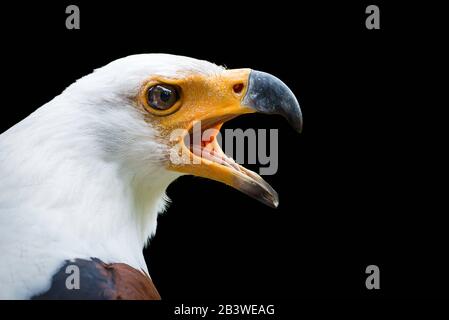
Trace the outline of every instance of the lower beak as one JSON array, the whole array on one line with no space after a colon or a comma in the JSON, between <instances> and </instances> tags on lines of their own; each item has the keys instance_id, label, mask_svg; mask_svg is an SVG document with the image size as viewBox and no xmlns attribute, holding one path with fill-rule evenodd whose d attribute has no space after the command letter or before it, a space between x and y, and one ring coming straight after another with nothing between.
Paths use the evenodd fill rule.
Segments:
<instances>
[{"instance_id":1,"label":"lower beak","mask_svg":"<svg viewBox=\"0 0 449 320\"><path fill-rule=\"evenodd\" d=\"M226 106L216 107L201 119L201 142L186 141L187 136L191 140L195 126L193 122L188 129L189 134L185 134L182 139L173 139L177 142L176 156L178 161L172 161L169 166L171 170L212 179L226 184L254 198L271 207L277 207L279 203L278 195L276 191L256 173L249 170L238 164L224 153L215 139L222 124L226 121L239 115L256 112L268 114L278 114L286 118L291 125L296 131L301 132L302 128L302 113L298 102L291 90L279 79L267 73L246 69L244 80L240 78L238 82L245 84L246 91L233 103L227 102ZM205 138L203 133L207 130L212 130Z\"/></svg>"}]
</instances>

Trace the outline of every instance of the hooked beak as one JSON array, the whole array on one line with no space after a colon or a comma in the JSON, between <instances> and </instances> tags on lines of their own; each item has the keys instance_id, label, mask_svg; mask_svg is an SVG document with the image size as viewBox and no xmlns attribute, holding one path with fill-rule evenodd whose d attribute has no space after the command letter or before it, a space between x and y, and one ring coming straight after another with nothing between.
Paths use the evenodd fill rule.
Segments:
<instances>
[{"instance_id":1,"label":"hooked beak","mask_svg":"<svg viewBox=\"0 0 449 320\"><path fill-rule=\"evenodd\" d=\"M297 132L301 133L303 124L302 117L302 113L298 102L292 91L278 78L267 73L258 71L252 70L249 77L248 84L248 89L245 96L242 101L242 104L254 108L256 111L267 114L278 114L286 118L289 123Z\"/></svg>"}]
</instances>

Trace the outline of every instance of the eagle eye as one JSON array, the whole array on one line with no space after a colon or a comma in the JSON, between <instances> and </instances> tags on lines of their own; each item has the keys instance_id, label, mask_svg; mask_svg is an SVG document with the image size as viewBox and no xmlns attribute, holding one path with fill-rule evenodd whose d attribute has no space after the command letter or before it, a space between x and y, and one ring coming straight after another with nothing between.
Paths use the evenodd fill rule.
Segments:
<instances>
[{"instance_id":1,"label":"eagle eye","mask_svg":"<svg viewBox=\"0 0 449 320\"><path fill-rule=\"evenodd\" d=\"M179 99L179 94L178 90L175 86L164 84L159 84L149 88L147 92L147 102L149 106L157 110L166 110L173 106Z\"/></svg>"}]
</instances>

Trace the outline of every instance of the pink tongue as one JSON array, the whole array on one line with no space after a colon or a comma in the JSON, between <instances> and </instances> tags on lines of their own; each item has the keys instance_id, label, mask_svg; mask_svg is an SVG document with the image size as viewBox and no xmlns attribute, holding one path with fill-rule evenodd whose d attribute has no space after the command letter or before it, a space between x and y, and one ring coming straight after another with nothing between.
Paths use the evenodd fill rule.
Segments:
<instances>
[{"instance_id":1,"label":"pink tongue","mask_svg":"<svg viewBox=\"0 0 449 320\"><path fill-rule=\"evenodd\" d=\"M204 139L202 142L203 147L204 147L213 142L215 137L213 136L212 136L208 139L210 140L205 141Z\"/></svg>"},{"instance_id":2,"label":"pink tongue","mask_svg":"<svg viewBox=\"0 0 449 320\"><path fill-rule=\"evenodd\" d=\"M210 148L203 148L197 145L193 145L192 148L193 153L198 156L202 158L207 159L211 161L234 169L238 171L241 171L239 167L235 162L234 160L226 156L224 153L220 152L216 152L214 149Z\"/></svg>"}]
</instances>

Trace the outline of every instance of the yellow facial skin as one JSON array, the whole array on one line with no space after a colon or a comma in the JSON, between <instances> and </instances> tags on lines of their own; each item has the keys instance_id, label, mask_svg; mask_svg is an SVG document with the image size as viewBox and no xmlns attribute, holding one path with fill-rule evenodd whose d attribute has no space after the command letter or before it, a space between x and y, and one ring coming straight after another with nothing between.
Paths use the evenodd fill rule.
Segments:
<instances>
[{"instance_id":1,"label":"yellow facial skin","mask_svg":"<svg viewBox=\"0 0 449 320\"><path fill-rule=\"evenodd\" d=\"M190 132L195 122L199 121L207 128L212 128L220 129L223 122L239 115L256 112L253 108L241 105L242 99L245 95L248 84L250 69L236 69L234 70L227 70L215 75L192 75L177 79L170 79L158 77L151 78L143 85L138 97L139 104L148 111L147 121L160 130L163 139L172 146L176 147L178 151L189 155L190 160L182 163L174 163L168 160L167 169L174 171L212 179L226 184L254 197L266 197L271 206L276 207L278 203L276 192L257 174L239 166L240 171L192 154L189 147L184 144L184 135L173 139L172 131L182 129ZM156 110L148 105L146 95L148 89L157 84L166 84L178 87L180 98L173 106L166 110ZM222 152L215 140L208 146Z\"/></svg>"}]
</instances>

